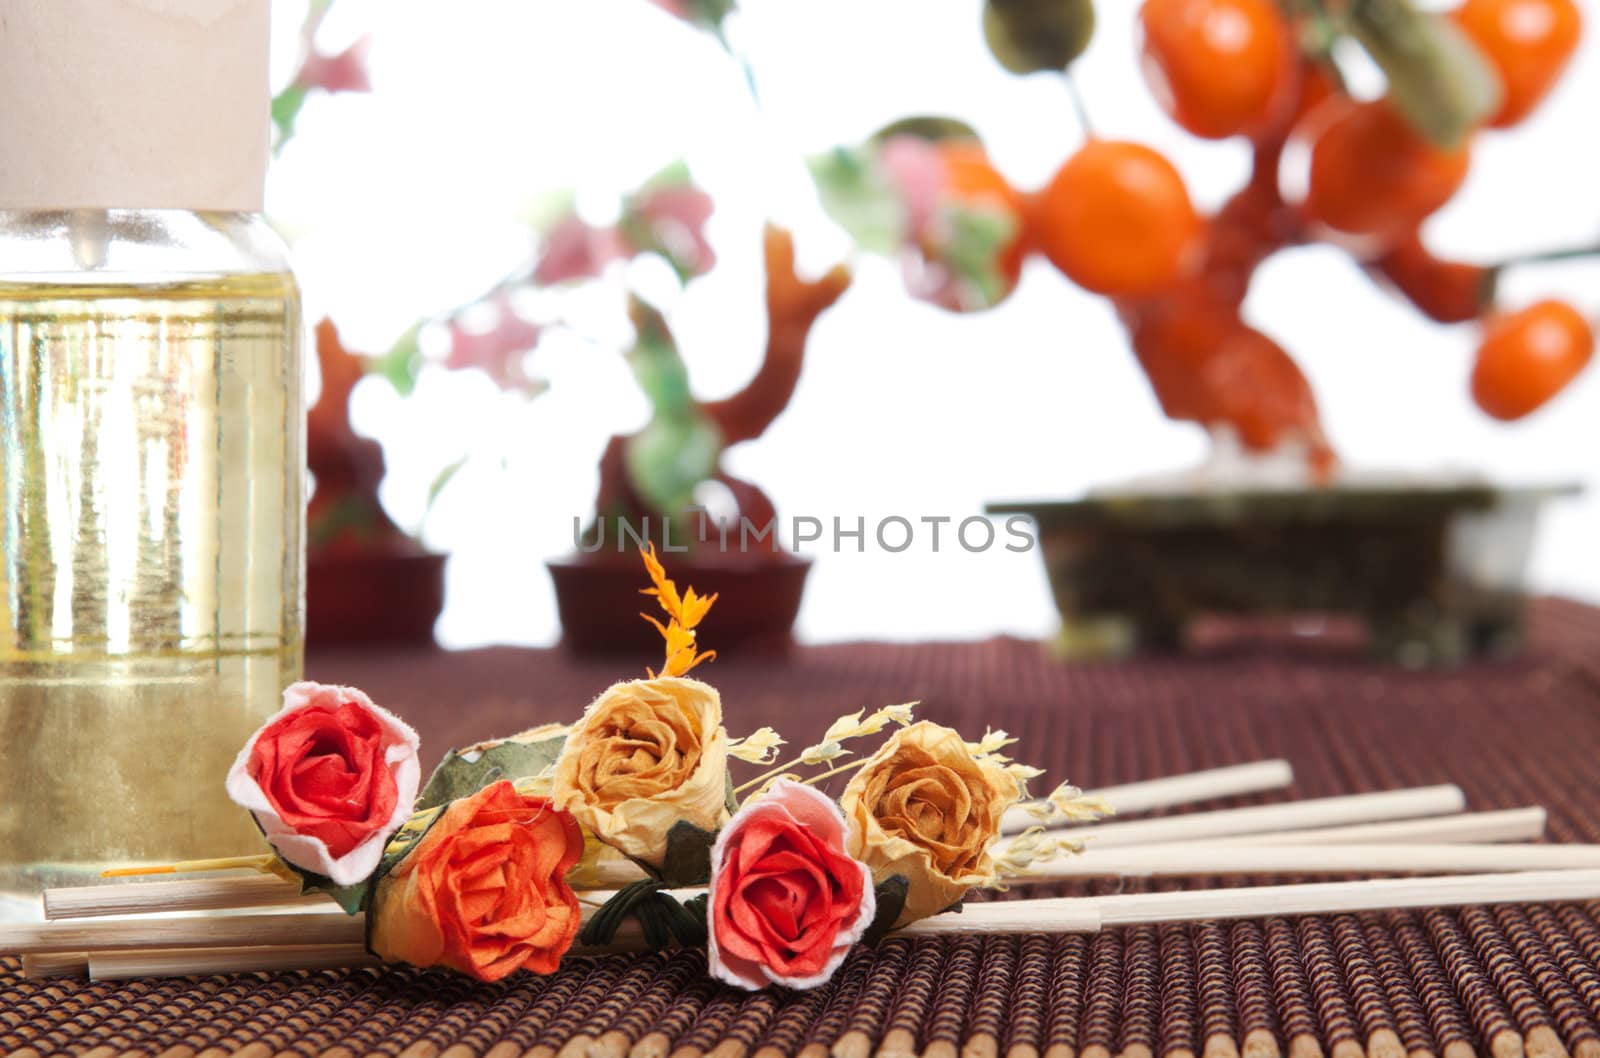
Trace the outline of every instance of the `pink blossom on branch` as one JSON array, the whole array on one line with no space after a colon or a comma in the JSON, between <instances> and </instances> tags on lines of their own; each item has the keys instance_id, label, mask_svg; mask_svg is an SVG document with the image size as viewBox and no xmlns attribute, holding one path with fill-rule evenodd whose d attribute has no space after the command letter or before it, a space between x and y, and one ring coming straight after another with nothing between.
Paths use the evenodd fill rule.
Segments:
<instances>
[{"instance_id":1,"label":"pink blossom on branch","mask_svg":"<svg viewBox=\"0 0 1600 1058\"><path fill-rule=\"evenodd\" d=\"M734 6L734 0L649 0L653 5L676 18L702 27L719 30L722 22Z\"/></svg>"},{"instance_id":2,"label":"pink blossom on branch","mask_svg":"<svg viewBox=\"0 0 1600 1058\"><path fill-rule=\"evenodd\" d=\"M617 226L595 227L570 214L551 228L531 277L536 284L549 285L596 277L613 261L629 259L638 254L652 252L663 254L685 277L703 274L715 265L715 254L705 234L705 226L715 207L709 195L691 185L675 183L646 189L629 200Z\"/></svg>"},{"instance_id":3,"label":"pink blossom on branch","mask_svg":"<svg viewBox=\"0 0 1600 1058\"><path fill-rule=\"evenodd\" d=\"M598 276L610 262L617 260L625 260L631 256L630 248L615 228L596 228L587 224L575 215L569 215L559 222L548 234L539 260L534 269L532 278L538 285L550 285Z\"/></svg>"},{"instance_id":4,"label":"pink blossom on branch","mask_svg":"<svg viewBox=\"0 0 1600 1058\"><path fill-rule=\"evenodd\" d=\"M686 275L700 275L710 270L715 264L715 255L705 235L705 227L714 209L713 201L704 191L686 184L666 186L645 191L630 205L631 223L624 221L624 229L634 236L635 249L639 251L656 250L664 254Z\"/></svg>"},{"instance_id":5,"label":"pink blossom on branch","mask_svg":"<svg viewBox=\"0 0 1600 1058\"><path fill-rule=\"evenodd\" d=\"M948 181L946 164L934 143L919 136L897 135L889 138L879 150L878 161L906 212L908 231L914 237L920 237L933 220Z\"/></svg>"},{"instance_id":6,"label":"pink blossom on branch","mask_svg":"<svg viewBox=\"0 0 1600 1058\"><path fill-rule=\"evenodd\" d=\"M296 86L305 89L321 89L330 93L347 92L370 92L372 88L366 65L371 43L370 36L364 36L351 46L332 56L313 50L307 56L294 82Z\"/></svg>"},{"instance_id":7,"label":"pink blossom on branch","mask_svg":"<svg viewBox=\"0 0 1600 1058\"><path fill-rule=\"evenodd\" d=\"M447 325L450 348L445 364L450 370L482 369L502 388L531 389L531 381L522 369L521 357L536 346L542 334L542 328L518 314L502 295L487 304L496 314L494 324L485 330L468 329L459 318L450 320Z\"/></svg>"}]
</instances>

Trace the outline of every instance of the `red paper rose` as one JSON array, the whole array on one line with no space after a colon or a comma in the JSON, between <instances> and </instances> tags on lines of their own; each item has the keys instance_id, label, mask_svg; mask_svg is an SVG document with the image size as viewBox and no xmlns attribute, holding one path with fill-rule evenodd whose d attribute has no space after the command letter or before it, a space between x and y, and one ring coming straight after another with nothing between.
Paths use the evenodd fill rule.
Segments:
<instances>
[{"instance_id":1,"label":"red paper rose","mask_svg":"<svg viewBox=\"0 0 1600 1058\"><path fill-rule=\"evenodd\" d=\"M388 838L410 815L419 783L418 738L409 726L375 705L360 690L304 682L286 689L284 708L255 733L238 756L227 779L228 794L237 803L251 811L282 858L295 866L326 876L341 886L360 883L374 871Z\"/></svg>"},{"instance_id":2,"label":"red paper rose","mask_svg":"<svg viewBox=\"0 0 1600 1058\"><path fill-rule=\"evenodd\" d=\"M565 877L584 852L583 833L575 818L540 797L519 793L510 781L500 780L468 797L451 802L418 842L378 884L372 905L370 946L379 957L424 967L445 965L486 981L496 981L521 968L544 974L553 973L574 939L582 918L578 902Z\"/></svg>"},{"instance_id":3,"label":"red paper rose","mask_svg":"<svg viewBox=\"0 0 1600 1058\"><path fill-rule=\"evenodd\" d=\"M738 811L722 831L713 849L708 912L708 970L716 978L752 991L775 983L802 990L827 982L873 919L877 907L869 869L844 852L845 822L836 804L814 788L780 779Z\"/></svg>"}]
</instances>

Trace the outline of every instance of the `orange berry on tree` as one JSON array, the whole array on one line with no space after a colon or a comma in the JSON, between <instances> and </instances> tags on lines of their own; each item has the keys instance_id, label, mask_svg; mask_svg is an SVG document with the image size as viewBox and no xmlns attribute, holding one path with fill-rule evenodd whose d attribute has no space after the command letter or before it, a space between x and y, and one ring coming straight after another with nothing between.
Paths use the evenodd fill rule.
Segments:
<instances>
[{"instance_id":1,"label":"orange berry on tree","mask_svg":"<svg viewBox=\"0 0 1600 1058\"><path fill-rule=\"evenodd\" d=\"M1471 378L1473 400L1490 416L1509 421L1528 415L1556 395L1582 371L1594 354L1595 337L1587 320L1571 304L1547 299L1516 312L1499 315L1488 319Z\"/></svg>"},{"instance_id":2,"label":"orange berry on tree","mask_svg":"<svg viewBox=\"0 0 1600 1058\"><path fill-rule=\"evenodd\" d=\"M1203 247L1204 224L1195 210L1180 174L1164 156L1143 145L1127 142L1092 140L1069 159L1035 200L1029 227L1032 242L1070 279L1092 292L1116 296L1150 295L1174 284L1193 268Z\"/></svg>"},{"instance_id":3,"label":"orange berry on tree","mask_svg":"<svg viewBox=\"0 0 1600 1058\"><path fill-rule=\"evenodd\" d=\"M1214 139L1263 133L1286 117L1295 100L1298 71L1297 51L1288 25L1274 0L1146 0L1139 15L1143 33L1143 71L1152 91L1169 115L1181 126L1197 136Z\"/></svg>"},{"instance_id":4,"label":"orange berry on tree","mask_svg":"<svg viewBox=\"0 0 1600 1058\"><path fill-rule=\"evenodd\" d=\"M1312 145L1307 191L1302 209L1308 218L1347 235L1373 237L1387 243L1400 239L1448 201L1465 181L1471 157L1468 144L1447 150L1434 146L1417 133L1385 99L1361 103L1331 101L1324 125L1316 113L1308 120L1321 127Z\"/></svg>"},{"instance_id":5,"label":"orange berry on tree","mask_svg":"<svg viewBox=\"0 0 1600 1058\"><path fill-rule=\"evenodd\" d=\"M894 197L896 232L874 231L873 238L888 237L899 243L901 264L908 289L914 296L959 312L990 308L1006 298L1018 282L1026 250L1025 223L1026 200L992 164L980 140L970 128L949 118L920 117L899 121L872 136L864 153L869 162L845 164L840 175L824 170L824 199L833 180L842 205L861 190L853 184L862 163L870 166ZM882 206L855 204L844 212L870 216ZM869 199L880 191L876 184L865 191Z\"/></svg>"},{"instance_id":6,"label":"orange berry on tree","mask_svg":"<svg viewBox=\"0 0 1600 1058\"><path fill-rule=\"evenodd\" d=\"M1487 124L1503 128L1519 123L1541 102L1559 78L1576 49L1582 29L1582 16L1573 0L1467 0L1453 14L1454 20L1483 54L1500 77L1503 93L1501 106Z\"/></svg>"}]
</instances>

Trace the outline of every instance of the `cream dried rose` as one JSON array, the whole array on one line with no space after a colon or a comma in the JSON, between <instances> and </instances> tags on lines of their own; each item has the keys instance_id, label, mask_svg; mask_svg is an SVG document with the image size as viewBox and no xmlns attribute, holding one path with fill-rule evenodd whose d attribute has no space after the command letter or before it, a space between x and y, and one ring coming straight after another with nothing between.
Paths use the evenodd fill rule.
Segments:
<instances>
[{"instance_id":1,"label":"cream dried rose","mask_svg":"<svg viewBox=\"0 0 1600 1058\"><path fill-rule=\"evenodd\" d=\"M1000 833L1001 816L1021 795L1019 784L1000 762L977 757L958 732L933 723L919 722L894 733L853 777L839 800L848 826L846 851L869 866L877 883L898 874L910 883L906 903L895 923L897 927L940 912L960 900L970 888L994 884L998 874L989 850Z\"/></svg>"},{"instance_id":2,"label":"cream dried rose","mask_svg":"<svg viewBox=\"0 0 1600 1058\"><path fill-rule=\"evenodd\" d=\"M706 831L716 831L729 817L726 804L728 738L722 724L720 699L714 687L682 676L618 683L601 695L572 729L554 771L553 800L556 807L571 812L594 836L642 863L659 868L665 859L669 831L680 819Z\"/></svg>"}]
</instances>

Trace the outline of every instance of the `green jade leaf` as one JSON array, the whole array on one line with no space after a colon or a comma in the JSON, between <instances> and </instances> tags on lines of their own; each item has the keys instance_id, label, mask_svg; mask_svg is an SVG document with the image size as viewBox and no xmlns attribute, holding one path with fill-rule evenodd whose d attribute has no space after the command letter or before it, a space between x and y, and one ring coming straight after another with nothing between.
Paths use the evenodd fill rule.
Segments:
<instances>
[{"instance_id":1,"label":"green jade leaf","mask_svg":"<svg viewBox=\"0 0 1600 1058\"><path fill-rule=\"evenodd\" d=\"M307 88L297 85L291 85L271 100L270 109L271 120L277 132L277 140L274 146L274 151L281 151L282 147L295 135L297 119L307 97Z\"/></svg>"},{"instance_id":2,"label":"green jade leaf","mask_svg":"<svg viewBox=\"0 0 1600 1058\"><path fill-rule=\"evenodd\" d=\"M689 0L687 5L692 20L697 24L720 31L723 22L736 6L735 0Z\"/></svg>"},{"instance_id":3,"label":"green jade leaf","mask_svg":"<svg viewBox=\"0 0 1600 1058\"><path fill-rule=\"evenodd\" d=\"M409 396L415 389L424 360L420 348L420 334L424 324L420 320L398 338L389 351L368 361L367 371L389 381L401 397Z\"/></svg>"},{"instance_id":4,"label":"green jade leaf","mask_svg":"<svg viewBox=\"0 0 1600 1058\"><path fill-rule=\"evenodd\" d=\"M660 512L669 514L683 511L692 505L696 487L714 476L722 447L720 433L712 422L695 417L687 420L656 418L628 440L624 455L624 462L632 484L651 507Z\"/></svg>"},{"instance_id":5,"label":"green jade leaf","mask_svg":"<svg viewBox=\"0 0 1600 1058\"><path fill-rule=\"evenodd\" d=\"M1007 294L1008 282L1000 267L1001 252L1010 244L1016 233L1017 225L1015 218L1001 210L976 205L956 204L942 209L940 216L949 232L942 248L945 261L954 272L977 292L984 306L993 306Z\"/></svg>"},{"instance_id":6,"label":"green jade leaf","mask_svg":"<svg viewBox=\"0 0 1600 1058\"><path fill-rule=\"evenodd\" d=\"M655 415L662 418L682 418L691 414L694 406L687 368L677 349L675 341L660 311L636 296L630 296L629 314L636 331L635 345L629 352L627 358L636 380L650 402Z\"/></svg>"},{"instance_id":7,"label":"green jade leaf","mask_svg":"<svg viewBox=\"0 0 1600 1058\"><path fill-rule=\"evenodd\" d=\"M894 189L876 162L874 150L841 147L810 160L809 167L824 211L843 228L863 251L883 255L895 253L905 238L908 222L906 211Z\"/></svg>"},{"instance_id":8,"label":"green jade leaf","mask_svg":"<svg viewBox=\"0 0 1600 1058\"><path fill-rule=\"evenodd\" d=\"M424 518L431 512L438 498L451 481L466 464L469 456L462 455L443 468L430 484L424 506Z\"/></svg>"},{"instance_id":9,"label":"green jade leaf","mask_svg":"<svg viewBox=\"0 0 1600 1058\"><path fill-rule=\"evenodd\" d=\"M944 115L918 114L895 120L878 130L870 139L871 144L879 145L896 136L912 136L932 142L959 140L978 142L980 138L974 128L967 122Z\"/></svg>"},{"instance_id":10,"label":"green jade leaf","mask_svg":"<svg viewBox=\"0 0 1600 1058\"><path fill-rule=\"evenodd\" d=\"M686 186L692 183L687 163L681 158L670 162L647 179L633 197L639 197L650 191Z\"/></svg>"},{"instance_id":11,"label":"green jade leaf","mask_svg":"<svg viewBox=\"0 0 1600 1058\"><path fill-rule=\"evenodd\" d=\"M689 387L688 371L659 312L636 297L630 308L639 337L628 358L638 383L653 406L653 420L627 441L623 460L632 485L652 508L665 514L681 511L692 505L695 487L714 476L723 445L719 429L700 413Z\"/></svg>"},{"instance_id":12,"label":"green jade leaf","mask_svg":"<svg viewBox=\"0 0 1600 1058\"><path fill-rule=\"evenodd\" d=\"M1038 72L1063 70L1081 56L1093 38L1097 16L1092 0L985 0L982 17L983 32L991 53L1002 66L1012 73L1022 75Z\"/></svg>"},{"instance_id":13,"label":"green jade leaf","mask_svg":"<svg viewBox=\"0 0 1600 1058\"><path fill-rule=\"evenodd\" d=\"M1497 77L1477 48L1453 22L1438 13L1418 10L1407 0L1354 0L1348 14L1350 31L1382 69L1389 82L1389 100L1415 130L1440 148L1451 149L1461 144L1479 124L1499 107L1502 91Z\"/></svg>"}]
</instances>

